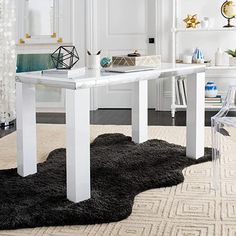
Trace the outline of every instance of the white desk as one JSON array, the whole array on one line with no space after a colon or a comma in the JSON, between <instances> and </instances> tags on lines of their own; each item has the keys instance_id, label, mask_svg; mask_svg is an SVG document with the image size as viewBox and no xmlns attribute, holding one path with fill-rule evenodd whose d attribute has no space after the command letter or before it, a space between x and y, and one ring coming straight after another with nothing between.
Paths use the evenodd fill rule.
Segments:
<instances>
[{"instance_id":1,"label":"white desk","mask_svg":"<svg viewBox=\"0 0 236 236\"><path fill-rule=\"evenodd\" d=\"M113 85L125 83L133 83L132 131L132 139L137 143L145 142L148 138L147 127L148 95L147 80L162 78L181 75L188 75L187 88L188 101L187 116L187 151L186 155L191 158L198 158L204 155L204 96L205 74L205 66L201 65L179 65L164 63L160 67L155 70L142 72L128 73L124 74L97 72L89 69L85 74L72 79L65 78L44 76L39 72L25 73L17 74L16 79L16 96L17 118L17 164L18 174L24 177L37 172L36 141L35 95L35 84L41 84L66 89L66 148L67 160L66 158L67 182L67 198L74 202L79 202L90 198L90 136L89 129L90 92L90 88L108 85Z\"/></svg>"}]
</instances>

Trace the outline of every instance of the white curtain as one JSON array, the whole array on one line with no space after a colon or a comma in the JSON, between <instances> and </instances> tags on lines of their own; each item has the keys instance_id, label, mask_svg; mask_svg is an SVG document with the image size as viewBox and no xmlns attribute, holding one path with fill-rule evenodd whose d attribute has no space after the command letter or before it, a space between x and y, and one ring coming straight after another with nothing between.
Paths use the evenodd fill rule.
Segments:
<instances>
[{"instance_id":1,"label":"white curtain","mask_svg":"<svg viewBox=\"0 0 236 236\"><path fill-rule=\"evenodd\" d=\"M15 14L15 0L0 0L0 123L11 122L15 117L15 81L16 63L15 40L15 23L16 19Z\"/></svg>"}]
</instances>

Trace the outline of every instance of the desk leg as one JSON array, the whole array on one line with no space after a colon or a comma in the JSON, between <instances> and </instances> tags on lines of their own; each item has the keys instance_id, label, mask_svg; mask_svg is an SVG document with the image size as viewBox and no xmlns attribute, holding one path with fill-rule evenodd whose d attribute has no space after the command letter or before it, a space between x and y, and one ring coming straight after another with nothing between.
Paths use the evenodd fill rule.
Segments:
<instances>
[{"instance_id":1,"label":"desk leg","mask_svg":"<svg viewBox=\"0 0 236 236\"><path fill-rule=\"evenodd\" d=\"M204 139L205 105L205 73L198 73L188 78L187 83L187 102L188 100L187 109L187 133L186 140L187 138L186 147L186 155L191 158L197 159L204 156Z\"/></svg>"},{"instance_id":2,"label":"desk leg","mask_svg":"<svg viewBox=\"0 0 236 236\"><path fill-rule=\"evenodd\" d=\"M35 102L35 85L29 84L23 84L19 82L16 82L16 107L17 139L17 170L18 174L24 177L33 174L37 172L37 154L36 133L36 125Z\"/></svg>"},{"instance_id":3,"label":"desk leg","mask_svg":"<svg viewBox=\"0 0 236 236\"><path fill-rule=\"evenodd\" d=\"M90 124L89 118L90 118L89 112L90 108L90 93L89 89L73 90L66 89L66 94L66 154L67 156L66 161L67 183L67 198L74 202L79 202L90 198L90 128L89 124Z\"/></svg>"},{"instance_id":4,"label":"desk leg","mask_svg":"<svg viewBox=\"0 0 236 236\"><path fill-rule=\"evenodd\" d=\"M148 137L148 83L146 79L145 81L141 81L135 82L133 87L132 106L132 138L135 143L141 143L147 141Z\"/></svg>"}]
</instances>

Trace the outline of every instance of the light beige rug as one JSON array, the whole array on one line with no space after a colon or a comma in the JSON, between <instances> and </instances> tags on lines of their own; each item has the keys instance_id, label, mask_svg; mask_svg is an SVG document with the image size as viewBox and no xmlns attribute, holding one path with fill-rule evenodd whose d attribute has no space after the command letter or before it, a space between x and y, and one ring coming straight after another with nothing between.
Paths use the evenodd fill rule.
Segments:
<instances>
[{"instance_id":1,"label":"light beige rug","mask_svg":"<svg viewBox=\"0 0 236 236\"><path fill-rule=\"evenodd\" d=\"M215 236L236 236L236 145L228 138L223 137L223 158L221 174L221 189L216 193L212 188L212 164L208 163L192 166L184 170L185 180L183 184L169 188L154 189L142 193L136 196L132 214L129 218L120 222L108 224L81 226L48 227L7 231L0 231L0 236L11 235L18 235L22 236L33 235L38 236L42 235L47 236L70 236L74 235L81 236L106 236L110 235L129 236ZM65 146L65 125L38 125L37 129L38 133L38 160L43 161L51 150ZM14 133L1 139L0 140L0 169L12 168L16 166L16 137ZM156 138L166 140L169 142L184 145L186 128L182 127L149 127L149 138ZM91 126L91 141L100 134L104 133L119 132L127 135L131 134L131 126ZM210 129L206 127L206 146L210 146Z\"/></svg>"}]
</instances>

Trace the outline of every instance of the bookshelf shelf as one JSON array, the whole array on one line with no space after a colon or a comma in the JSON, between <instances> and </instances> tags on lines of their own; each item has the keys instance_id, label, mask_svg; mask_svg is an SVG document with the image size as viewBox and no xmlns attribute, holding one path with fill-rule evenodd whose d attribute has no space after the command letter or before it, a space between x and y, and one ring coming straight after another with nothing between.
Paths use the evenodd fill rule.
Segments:
<instances>
[{"instance_id":1,"label":"bookshelf shelf","mask_svg":"<svg viewBox=\"0 0 236 236\"><path fill-rule=\"evenodd\" d=\"M229 70L236 70L236 66L211 66L206 63L205 66L206 64L206 70L216 70L220 71ZM182 62L175 62L179 64L185 64ZM184 65L188 65L190 64L186 64Z\"/></svg>"},{"instance_id":2,"label":"bookshelf shelf","mask_svg":"<svg viewBox=\"0 0 236 236\"><path fill-rule=\"evenodd\" d=\"M206 70L236 70L236 67L234 66L210 66L206 67Z\"/></svg>"},{"instance_id":3,"label":"bookshelf shelf","mask_svg":"<svg viewBox=\"0 0 236 236\"><path fill-rule=\"evenodd\" d=\"M224 31L231 32L235 32L236 30L236 28L188 28L190 29L182 28L172 28L172 32L176 33L181 32L185 32L183 33L188 32L223 32L221 31L226 32Z\"/></svg>"},{"instance_id":4,"label":"bookshelf shelf","mask_svg":"<svg viewBox=\"0 0 236 236\"><path fill-rule=\"evenodd\" d=\"M208 109L219 109L223 106L222 105L218 106L220 105L214 105L214 106L206 104L205 103L205 108ZM176 105L175 104L176 108L181 109L185 109L188 107L185 105Z\"/></svg>"},{"instance_id":5,"label":"bookshelf shelf","mask_svg":"<svg viewBox=\"0 0 236 236\"><path fill-rule=\"evenodd\" d=\"M236 70L236 66L206 66L206 70L210 70L208 71L212 70L216 70L220 71L227 70ZM182 63L177 63L180 64L184 64Z\"/></svg>"}]
</instances>

